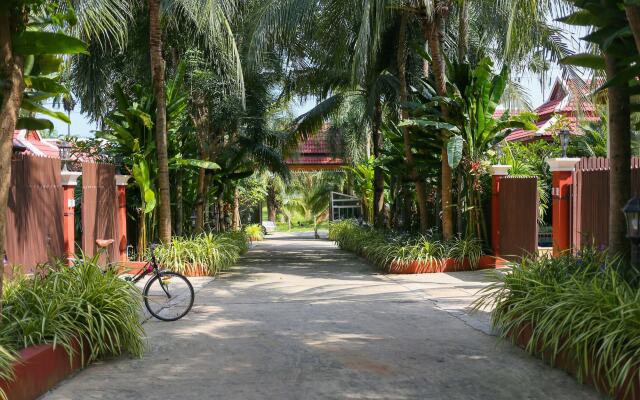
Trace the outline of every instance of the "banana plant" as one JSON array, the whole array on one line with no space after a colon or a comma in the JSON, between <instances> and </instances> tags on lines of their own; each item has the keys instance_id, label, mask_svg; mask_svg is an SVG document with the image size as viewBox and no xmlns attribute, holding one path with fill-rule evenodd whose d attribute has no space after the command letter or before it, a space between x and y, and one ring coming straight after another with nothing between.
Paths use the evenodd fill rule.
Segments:
<instances>
[{"instance_id":1,"label":"banana plant","mask_svg":"<svg viewBox=\"0 0 640 400\"><path fill-rule=\"evenodd\" d=\"M106 140L114 146L114 152L122 157L140 192L139 249L138 253L142 254L146 246L147 231L146 220L155 209L157 205L157 194L156 190L157 168L156 149L154 128L155 114L155 103L150 89L139 85L132 86L129 93L125 93L121 85L116 83L114 86L115 108L108 116L104 118L104 122L108 129L97 133L97 137ZM186 120L187 95L182 89L184 67L180 65L174 79L167 83L167 125L170 134L174 134L182 127ZM213 169L219 169L219 165L207 161L185 158L179 152L171 158L171 167L176 168L191 167Z\"/></svg>"},{"instance_id":2,"label":"banana plant","mask_svg":"<svg viewBox=\"0 0 640 400\"><path fill-rule=\"evenodd\" d=\"M87 54L87 46L83 41L65 34L59 30L68 22L73 22L74 17L72 13L66 13L39 19L38 23L29 23L29 29L12 35L13 52L24 56L24 66L23 70L24 90L20 107L20 115L17 120L16 129L41 130L54 128L53 123L48 118L36 117L36 114L70 123L68 116L64 112L54 111L42 105L42 101L69 94L68 89L59 82L63 63L63 54ZM0 90L0 103L3 103L3 96ZM58 31L44 31L54 28ZM0 85L5 84L0 77Z\"/></svg>"},{"instance_id":3,"label":"banana plant","mask_svg":"<svg viewBox=\"0 0 640 400\"><path fill-rule=\"evenodd\" d=\"M437 96L428 83L424 83L424 87L421 92L414 96L417 103L409 105L414 118L401 122L399 126L408 126L415 130L422 131L424 135L439 136L441 131L448 131L447 137L441 137L441 146L447 146L448 162L452 169L456 169L463 161L466 167L459 172L460 181L464 183L459 185L459 192L464 188L466 193L457 193L465 198L459 204L467 215L467 235L486 238L486 230L483 224L480 185L479 180L484 171L482 167L491 149L516 129L537 129L534 123L535 113L522 113L515 115L506 112L497 118L493 117L508 83L508 70L505 66L497 75L493 71L493 62L488 58L484 58L474 67L466 63L450 64L448 74L447 96ZM446 120L438 110L438 104L445 104L449 111Z\"/></svg>"}]
</instances>

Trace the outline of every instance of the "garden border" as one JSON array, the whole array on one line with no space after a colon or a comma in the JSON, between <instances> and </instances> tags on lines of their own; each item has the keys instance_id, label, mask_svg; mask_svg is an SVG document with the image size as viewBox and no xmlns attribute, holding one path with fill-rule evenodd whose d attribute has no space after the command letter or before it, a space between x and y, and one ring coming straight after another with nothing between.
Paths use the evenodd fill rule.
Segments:
<instances>
[{"instance_id":1,"label":"garden border","mask_svg":"<svg viewBox=\"0 0 640 400\"><path fill-rule=\"evenodd\" d=\"M19 352L19 359L12 365L14 376L12 381L0 380L0 388L4 390L8 400L33 400L44 394L78 370L82 369L86 364L79 341L74 341L73 346L74 353L71 358L62 345L55 346L48 344L43 344L27 347Z\"/></svg>"},{"instance_id":2,"label":"garden border","mask_svg":"<svg viewBox=\"0 0 640 400\"><path fill-rule=\"evenodd\" d=\"M457 259L449 258L427 261L414 261L409 263L391 262L388 267L387 272L390 274L413 274L461 272L488 269L494 269L507 264L493 256L484 255L480 257L477 266L472 267L468 259L465 259L462 265L460 266Z\"/></svg>"},{"instance_id":3,"label":"garden border","mask_svg":"<svg viewBox=\"0 0 640 400\"><path fill-rule=\"evenodd\" d=\"M553 367L564 371L577 379L578 377L575 358L572 354L565 349L559 351L555 357L548 351L542 351L543 346L541 342L536 344L532 355L540 359ZM515 345L527 351L527 347L533 334L534 327L532 323L527 323L512 329L506 333L506 338L510 340ZM615 394L614 398L618 400L640 400L640 370L630 374L631 380L625 382L624 387ZM595 376L591 373L584 377L583 384L591 386L604 395L608 395L609 388L604 382L600 373ZM632 380L634 376L639 377L635 382ZM626 391L630 392L625 396ZM592 364L592 360L588 361Z\"/></svg>"}]
</instances>

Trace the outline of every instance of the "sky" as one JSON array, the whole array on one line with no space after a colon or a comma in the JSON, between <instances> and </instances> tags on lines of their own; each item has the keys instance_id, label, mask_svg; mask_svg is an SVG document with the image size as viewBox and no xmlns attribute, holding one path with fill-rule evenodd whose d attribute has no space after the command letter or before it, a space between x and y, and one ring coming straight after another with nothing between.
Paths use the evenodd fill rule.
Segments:
<instances>
[{"instance_id":1,"label":"sky","mask_svg":"<svg viewBox=\"0 0 640 400\"><path fill-rule=\"evenodd\" d=\"M61 136L66 136L69 129L71 135L78 137L94 137L94 131L98 129L97 125L89 121L89 119L79 111L78 105L75 110L71 111L71 126L61 121L55 120L51 120L54 124L56 132ZM544 96L548 95L550 84L543 88L541 87L537 77L529 75L521 78L521 83L528 89L532 105L536 107L544 102ZM310 110L316 103L312 100L308 100L301 103L295 102L291 105L296 116Z\"/></svg>"}]
</instances>

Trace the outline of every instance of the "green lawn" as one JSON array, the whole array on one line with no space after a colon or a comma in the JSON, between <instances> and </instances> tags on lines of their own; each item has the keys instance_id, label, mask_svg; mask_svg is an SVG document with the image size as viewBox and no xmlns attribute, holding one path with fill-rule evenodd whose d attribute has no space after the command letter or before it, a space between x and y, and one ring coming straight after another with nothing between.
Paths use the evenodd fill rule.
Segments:
<instances>
[{"instance_id":1,"label":"green lawn","mask_svg":"<svg viewBox=\"0 0 640 400\"><path fill-rule=\"evenodd\" d=\"M286 222L284 223L280 222L276 222L277 230L279 232L313 232L313 225L309 223L302 222L298 223L293 223L290 231ZM319 229L328 229L328 222L323 222L318 225Z\"/></svg>"}]
</instances>

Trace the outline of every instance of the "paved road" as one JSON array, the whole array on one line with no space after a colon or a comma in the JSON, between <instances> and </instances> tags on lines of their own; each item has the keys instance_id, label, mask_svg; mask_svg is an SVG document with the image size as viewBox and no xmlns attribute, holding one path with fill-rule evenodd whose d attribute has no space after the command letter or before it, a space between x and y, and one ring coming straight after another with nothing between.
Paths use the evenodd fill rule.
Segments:
<instances>
[{"instance_id":1,"label":"paved road","mask_svg":"<svg viewBox=\"0 0 640 400\"><path fill-rule=\"evenodd\" d=\"M599 399L592 390L580 385L565 373L550 368L521 351L491 335L486 314L468 315L464 309L473 300L475 291L486 284L482 272L393 277L379 274L359 259L334 247L331 242L315 240L304 234L286 236L280 234L256 245L232 271L205 285L196 295L196 305L188 317L176 323L147 322L148 350L143 359L125 358L94 364L43 397L48 400L77 399L390 399Z\"/></svg>"}]
</instances>

